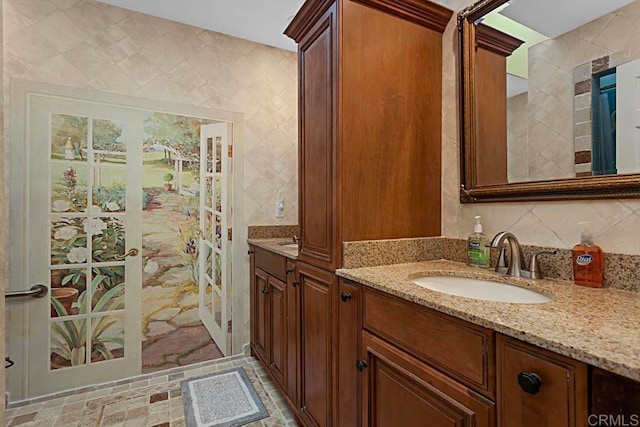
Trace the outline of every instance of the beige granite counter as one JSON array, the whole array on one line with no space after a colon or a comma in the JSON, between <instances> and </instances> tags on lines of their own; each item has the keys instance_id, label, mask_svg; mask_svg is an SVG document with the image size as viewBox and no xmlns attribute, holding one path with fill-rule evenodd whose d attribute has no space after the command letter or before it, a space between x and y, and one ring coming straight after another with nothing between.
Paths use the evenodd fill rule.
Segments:
<instances>
[{"instance_id":1,"label":"beige granite counter","mask_svg":"<svg viewBox=\"0 0 640 427\"><path fill-rule=\"evenodd\" d=\"M351 269L337 270L337 275L388 293L538 346L576 359L635 380L640 381L640 295L629 291L614 289L593 289L577 286L570 282L555 280L535 280L506 277L489 270L481 270L456 262L441 260ZM449 295L426 289L412 283L410 279L430 275L449 275L493 280L529 288L552 298L552 302L541 304L522 304L482 301Z\"/></svg>"},{"instance_id":2,"label":"beige granite counter","mask_svg":"<svg viewBox=\"0 0 640 427\"><path fill-rule=\"evenodd\" d=\"M249 245L253 245L270 251L286 257L293 260L298 260L298 249L296 248L285 247L284 244L293 244L292 238L270 238L268 239L248 239L247 241Z\"/></svg>"}]
</instances>

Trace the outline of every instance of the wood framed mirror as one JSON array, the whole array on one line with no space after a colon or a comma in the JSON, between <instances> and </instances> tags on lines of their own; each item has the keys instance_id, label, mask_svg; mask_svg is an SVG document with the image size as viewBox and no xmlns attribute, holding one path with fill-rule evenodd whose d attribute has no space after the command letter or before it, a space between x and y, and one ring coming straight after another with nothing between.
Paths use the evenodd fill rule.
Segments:
<instances>
[{"instance_id":1,"label":"wood framed mirror","mask_svg":"<svg viewBox=\"0 0 640 427\"><path fill-rule=\"evenodd\" d=\"M580 0L483 0L459 12L461 80L461 203L509 201L620 198L640 197L640 0L613 0L586 5Z\"/></svg>"}]
</instances>

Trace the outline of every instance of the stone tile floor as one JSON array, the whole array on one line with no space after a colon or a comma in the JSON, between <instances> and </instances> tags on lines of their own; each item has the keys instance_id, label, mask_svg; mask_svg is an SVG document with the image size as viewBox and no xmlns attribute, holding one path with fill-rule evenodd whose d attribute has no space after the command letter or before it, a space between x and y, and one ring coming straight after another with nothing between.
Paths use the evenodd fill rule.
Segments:
<instances>
[{"instance_id":1,"label":"stone tile floor","mask_svg":"<svg viewBox=\"0 0 640 427\"><path fill-rule=\"evenodd\" d=\"M6 413L6 426L35 426L58 427L66 426L93 427L129 426L136 427L185 427L183 404L180 383L186 378L202 376L240 366L244 369L270 414L268 418L249 424L247 426L297 426L292 413L281 394L257 359L250 357L235 357L213 361L179 371L171 370L158 372L139 381L134 378L129 382L112 387L99 388L93 391L66 396L27 405L10 408Z\"/></svg>"}]
</instances>

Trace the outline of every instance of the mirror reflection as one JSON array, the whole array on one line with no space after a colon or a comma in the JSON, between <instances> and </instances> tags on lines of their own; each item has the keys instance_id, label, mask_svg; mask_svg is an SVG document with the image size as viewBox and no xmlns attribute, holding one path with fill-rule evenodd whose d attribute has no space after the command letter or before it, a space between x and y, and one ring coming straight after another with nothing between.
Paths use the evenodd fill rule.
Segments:
<instances>
[{"instance_id":1,"label":"mirror reflection","mask_svg":"<svg viewBox=\"0 0 640 427\"><path fill-rule=\"evenodd\" d=\"M640 173L640 0L511 0L475 21L476 49L476 173L477 185L487 185L605 175Z\"/></svg>"}]
</instances>

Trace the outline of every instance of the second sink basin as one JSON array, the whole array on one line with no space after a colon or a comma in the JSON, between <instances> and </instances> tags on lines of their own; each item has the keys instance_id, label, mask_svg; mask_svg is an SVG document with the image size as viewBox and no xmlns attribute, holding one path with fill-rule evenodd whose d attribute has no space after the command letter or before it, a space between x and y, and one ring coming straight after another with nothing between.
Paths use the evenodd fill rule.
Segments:
<instances>
[{"instance_id":1,"label":"second sink basin","mask_svg":"<svg viewBox=\"0 0 640 427\"><path fill-rule=\"evenodd\" d=\"M447 276L432 276L430 277L422 277L411 280L414 284L434 291L467 298L489 301L527 304L546 303L553 300L548 297L531 290L512 285L484 280Z\"/></svg>"}]
</instances>

